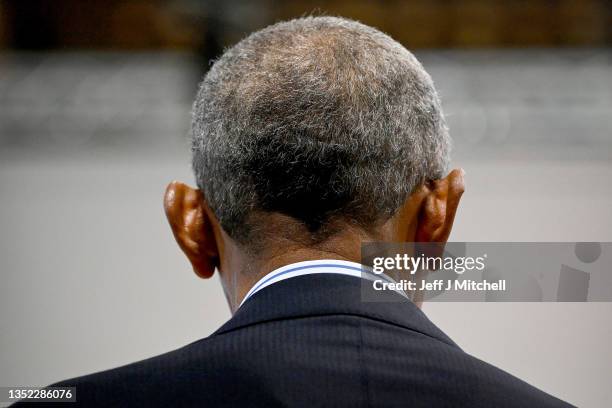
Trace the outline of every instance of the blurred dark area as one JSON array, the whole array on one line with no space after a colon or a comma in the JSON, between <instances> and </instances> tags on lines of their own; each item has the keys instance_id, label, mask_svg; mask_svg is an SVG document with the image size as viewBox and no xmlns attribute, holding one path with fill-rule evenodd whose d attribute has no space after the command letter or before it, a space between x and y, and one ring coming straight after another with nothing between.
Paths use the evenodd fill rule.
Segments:
<instances>
[{"instance_id":1,"label":"blurred dark area","mask_svg":"<svg viewBox=\"0 0 612 408\"><path fill-rule=\"evenodd\" d=\"M0 46L4 48L35 50L69 49L174 50L198 50L206 56L216 55L223 47L231 44L248 32L276 21L311 13L337 15L353 18L383 30L409 48L519 47L532 46L608 46L612 40L612 3L607 0L533 0L529 1L451 0L410 0L356 1L340 0L318 1L305 0L291 1L270 0L248 1L210 1L177 0L173 1L77 0L3 0L0 7L2 31Z\"/></svg>"}]
</instances>

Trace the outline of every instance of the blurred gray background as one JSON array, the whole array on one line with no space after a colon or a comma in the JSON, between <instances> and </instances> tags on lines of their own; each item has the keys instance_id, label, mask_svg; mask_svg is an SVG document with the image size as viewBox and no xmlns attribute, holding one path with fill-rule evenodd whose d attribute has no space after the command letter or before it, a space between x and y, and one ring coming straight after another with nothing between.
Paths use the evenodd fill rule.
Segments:
<instances>
[{"instance_id":1,"label":"blurred gray background","mask_svg":"<svg viewBox=\"0 0 612 408\"><path fill-rule=\"evenodd\" d=\"M110 47L39 45L18 33L15 24L4 38L5 49L0 54L0 254L0 386L39 385L116 366L174 349L212 333L230 316L217 277L207 281L196 278L174 242L162 211L162 195L167 182L176 179L193 183L189 165L188 132L191 101L215 47L192 47L188 41L174 38L175 43L140 47L131 43ZM612 241L612 52L605 38L576 45L572 43L494 44L475 47L447 43L410 45L436 82L455 143L454 165L466 169L467 188L451 240L456 241ZM612 352L612 303L431 303L424 306L425 313L467 351L555 395L581 407L604 407L612 405ZM219 44L224 44L255 27L266 25L269 14L242 6L224 14L254 16L248 23L233 29ZM3 10L0 2L0 16L18 22L21 10ZM173 2L183 15L191 13L192 2ZM200 33L210 46L218 32ZM227 20L208 25L226 30ZM587 269L577 258L573 267ZM119 32L117 39L131 38Z\"/></svg>"}]
</instances>

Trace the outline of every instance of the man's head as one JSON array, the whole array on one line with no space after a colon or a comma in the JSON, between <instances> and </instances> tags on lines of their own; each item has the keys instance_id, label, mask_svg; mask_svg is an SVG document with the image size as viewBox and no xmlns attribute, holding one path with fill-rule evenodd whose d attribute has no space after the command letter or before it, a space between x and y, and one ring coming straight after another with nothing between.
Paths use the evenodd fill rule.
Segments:
<instances>
[{"instance_id":1,"label":"man's head","mask_svg":"<svg viewBox=\"0 0 612 408\"><path fill-rule=\"evenodd\" d=\"M450 141L437 95L430 77L412 54L385 34L357 22L333 17L308 17L274 25L253 34L225 52L204 78L194 105L192 127L193 167L199 191L174 182L169 187L165 206L177 238L200 276L211 276L215 267L222 266L229 253L250 260L246 266L289 251L307 252L314 249L346 258L362 240L446 240L463 186L460 172L453 172L444 180L449 160Z\"/></svg>"}]
</instances>

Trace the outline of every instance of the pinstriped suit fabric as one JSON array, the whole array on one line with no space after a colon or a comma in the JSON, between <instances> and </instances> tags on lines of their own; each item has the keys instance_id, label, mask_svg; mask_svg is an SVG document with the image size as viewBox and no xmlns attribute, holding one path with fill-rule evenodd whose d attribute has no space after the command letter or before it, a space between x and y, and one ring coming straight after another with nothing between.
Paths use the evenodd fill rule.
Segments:
<instances>
[{"instance_id":1,"label":"pinstriped suit fabric","mask_svg":"<svg viewBox=\"0 0 612 408\"><path fill-rule=\"evenodd\" d=\"M375 303L361 301L361 279L353 277L323 274L291 278L262 289L244 304L231 319L211 336L169 353L112 370L64 381L55 385L77 386L77 404L71 403L69 407L81 406L120 407L124 406L211 407L497 407L555 407L568 405L512 376L465 353L443 333L413 304L407 300Z\"/></svg>"}]
</instances>

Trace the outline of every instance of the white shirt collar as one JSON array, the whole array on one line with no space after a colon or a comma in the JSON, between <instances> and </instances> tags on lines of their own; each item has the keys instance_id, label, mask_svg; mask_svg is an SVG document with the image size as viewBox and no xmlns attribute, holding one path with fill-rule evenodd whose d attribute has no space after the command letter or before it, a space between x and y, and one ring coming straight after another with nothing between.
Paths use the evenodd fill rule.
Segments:
<instances>
[{"instance_id":1,"label":"white shirt collar","mask_svg":"<svg viewBox=\"0 0 612 408\"><path fill-rule=\"evenodd\" d=\"M275 283L294 277L322 273L343 275L372 280L382 280L395 283L393 279L386 275L376 275L372 273L371 268L355 262L340 260L323 259L323 260L304 261L290 264L274 270L264 276L253 285L242 301L239 307L257 292ZM407 297L403 291L397 290L402 296Z\"/></svg>"}]
</instances>

